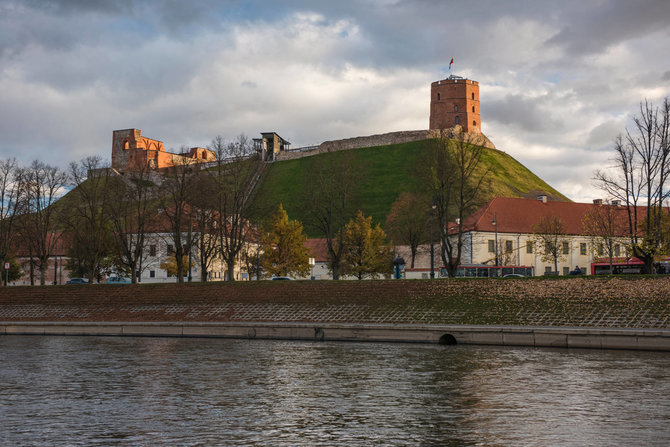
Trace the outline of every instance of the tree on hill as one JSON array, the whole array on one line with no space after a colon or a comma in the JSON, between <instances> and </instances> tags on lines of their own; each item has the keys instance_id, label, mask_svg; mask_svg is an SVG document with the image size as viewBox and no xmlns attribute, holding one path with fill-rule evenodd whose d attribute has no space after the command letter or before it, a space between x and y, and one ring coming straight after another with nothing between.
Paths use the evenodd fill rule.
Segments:
<instances>
[{"instance_id":1,"label":"tree on hill","mask_svg":"<svg viewBox=\"0 0 670 447\"><path fill-rule=\"evenodd\" d=\"M409 245L411 253L411 268L414 268L415 260L419 246L429 238L430 225L429 224L430 217L429 216L430 206L425 196L413 193L403 192L393 204L386 221L386 231L395 244Z\"/></svg>"},{"instance_id":2,"label":"tree on hill","mask_svg":"<svg viewBox=\"0 0 670 447\"><path fill-rule=\"evenodd\" d=\"M113 251L113 238L112 223L109 218L112 202L119 199L112 194L112 183L119 180L110 176L105 170L108 166L104 165L99 157L86 157L78 163L74 162L70 164L69 171L70 179L74 187L68 198L68 203L61 213L61 221L64 227L72 237L72 242L69 252L69 256L79 268L78 274L88 278L91 283L93 278L100 276L101 267L104 259L111 255Z\"/></svg>"},{"instance_id":3,"label":"tree on hill","mask_svg":"<svg viewBox=\"0 0 670 447\"><path fill-rule=\"evenodd\" d=\"M569 239L565 237L566 229L564 221L560 217L552 216L542 216L537 224L532 227L535 243L534 245L541 257L541 260L545 262L553 262L555 272L558 272L558 261L564 258L566 254L564 248L564 244L569 244Z\"/></svg>"},{"instance_id":4,"label":"tree on hill","mask_svg":"<svg viewBox=\"0 0 670 447\"><path fill-rule=\"evenodd\" d=\"M334 280L338 280L342 271L342 260L344 245L343 240L344 234L342 230L344 226L353 215L355 208L354 188L360 177L360 172L354 162L352 150L336 154L336 158L312 157L308 161L303 179L302 192L304 199L304 213L307 217L306 223L325 237L329 258L330 269Z\"/></svg>"},{"instance_id":5,"label":"tree on hill","mask_svg":"<svg viewBox=\"0 0 670 447\"><path fill-rule=\"evenodd\" d=\"M293 275L304 276L310 272L309 260L309 252L305 245L307 237L304 233L302 224L295 220L289 220L288 216L280 203L279 210L270 217L267 230L262 233L262 248L261 265L270 275L285 276Z\"/></svg>"},{"instance_id":6,"label":"tree on hill","mask_svg":"<svg viewBox=\"0 0 670 447\"><path fill-rule=\"evenodd\" d=\"M240 135L233 141L228 143L220 136L215 137L209 148L217 153L217 165L208 172L212 186L212 207L216 214L216 225L220 247L219 252L227 267L227 279L233 282L235 266L246 243L254 231L251 225L251 210L252 200L257 186L262 178L267 165L262 161L260 155L255 154L250 141L245 135Z\"/></svg>"},{"instance_id":7,"label":"tree on hill","mask_svg":"<svg viewBox=\"0 0 670 447\"><path fill-rule=\"evenodd\" d=\"M420 161L419 176L434 206L439 226L442 260L450 277L454 277L461 260L463 244L464 220L484 202L490 169L482 163L483 148L469 143L468 134L464 134L457 140L450 139L443 133L440 137L433 140L432 146L426 157Z\"/></svg>"},{"instance_id":8,"label":"tree on hill","mask_svg":"<svg viewBox=\"0 0 670 447\"><path fill-rule=\"evenodd\" d=\"M129 272L132 284L139 280L137 273L141 274L144 255L146 234L149 220L153 213L151 206L153 196L155 192L155 184L149 180L149 169L147 164L140 164L137 171L133 172L127 182L114 182L111 186L111 191L114 198L109 207L109 219L113 229L115 258L119 264Z\"/></svg>"},{"instance_id":9,"label":"tree on hill","mask_svg":"<svg viewBox=\"0 0 670 447\"><path fill-rule=\"evenodd\" d=\"M367 217L359 210L355 218L349 221L342 230L343 235L342 239L343 247L342 267L345 273L355 276L360 280L368 276L374 278L381 275L388 277L392 271L392 261L393 257L391 247L386 241L386 235L379 225L372 227L372 217Z\"/></svg>"}]
</instances>

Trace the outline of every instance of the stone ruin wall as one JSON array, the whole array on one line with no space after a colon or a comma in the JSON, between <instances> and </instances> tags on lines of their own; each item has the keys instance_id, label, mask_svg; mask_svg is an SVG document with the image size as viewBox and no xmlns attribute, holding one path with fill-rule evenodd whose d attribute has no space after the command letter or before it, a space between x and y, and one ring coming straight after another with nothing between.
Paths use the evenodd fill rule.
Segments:
<instances>
[{"instance_id":1,"label":"stone ruin wall","mask_svg":"<svg viewBox=\"0 0 670 447\"><path fill-rule=\"evenodd\" d=\"M418 141L439 137L442 131L445 137L458 139L463 133L461 127L457 125L450 129L438 130L427 130L401 131L375 135L350 138L338 140L327 141L320 144L317 149L303 152L298 151L292 152L281 152L276 155L276 161L280 161L296 159L330 152L396 144ZM472 134L468 133L468 139L471 143L492 149L496 149L495 145L483 134Z\"/></svg>"}]
</instances>

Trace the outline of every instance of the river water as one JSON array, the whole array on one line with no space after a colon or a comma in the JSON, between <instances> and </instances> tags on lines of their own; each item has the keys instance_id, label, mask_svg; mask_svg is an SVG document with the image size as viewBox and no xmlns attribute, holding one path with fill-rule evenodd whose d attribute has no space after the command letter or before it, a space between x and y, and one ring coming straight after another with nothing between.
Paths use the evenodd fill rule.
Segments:
<instances>
[{"instance_id":1,"label":"river water","mask_svg":"<svg viewBox=\"0 0 670 447\"><path fill-rule=\"evenodd\" d=\"M214 339L11 336L0 336L0 444L40 446L151 445L300 446L444 445L595 446L670 446L670 353L365 343L333 343Z\"/></svg>"}]
</instances>

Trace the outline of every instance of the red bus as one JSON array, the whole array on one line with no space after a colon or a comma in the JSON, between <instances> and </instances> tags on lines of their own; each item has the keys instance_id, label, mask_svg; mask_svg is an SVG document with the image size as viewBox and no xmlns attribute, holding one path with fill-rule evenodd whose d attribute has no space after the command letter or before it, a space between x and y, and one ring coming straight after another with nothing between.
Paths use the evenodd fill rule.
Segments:
<instances>
[{"instance_id":1,"label":"red bus","mask_svg":"<svg viewBox=\"0 0 670 447\"><path fill-rule=\"evenodd\" d=\"M610 271L610 267L609 258L596 258L591 264L591 275L606 274L640 274L644 272L644 263L639 259L635 257L630 258L624 257L619 257L615 258L612 258L612 271Z\"/></svg>"}]
</instances>

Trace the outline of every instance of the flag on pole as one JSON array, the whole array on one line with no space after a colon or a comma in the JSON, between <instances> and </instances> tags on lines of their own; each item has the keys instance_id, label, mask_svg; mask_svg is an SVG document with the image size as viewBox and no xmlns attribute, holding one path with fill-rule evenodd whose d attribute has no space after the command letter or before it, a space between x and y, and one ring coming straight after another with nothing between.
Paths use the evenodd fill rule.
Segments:
<instances>
[{"instance_id":1,"label":"flag on pole","mask_svg":"<svg viewBox=\"0 0 670 447\"><path fill-rule=\"evenodd\" d=\"M452 57L450 62L449 65L449 70L451 70L451 67L454 62L454 58Z\"/></svg>"}]
</instances>

